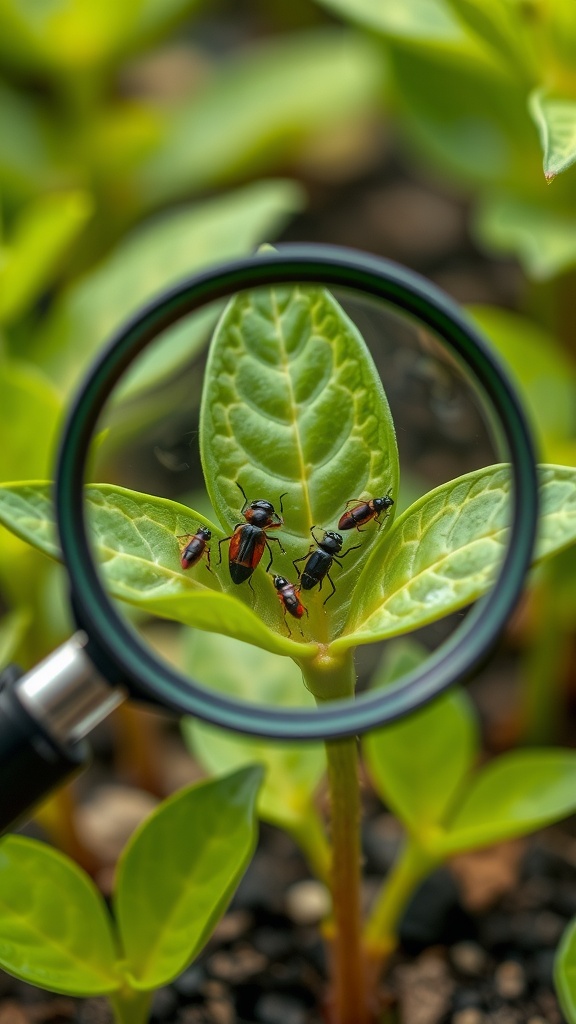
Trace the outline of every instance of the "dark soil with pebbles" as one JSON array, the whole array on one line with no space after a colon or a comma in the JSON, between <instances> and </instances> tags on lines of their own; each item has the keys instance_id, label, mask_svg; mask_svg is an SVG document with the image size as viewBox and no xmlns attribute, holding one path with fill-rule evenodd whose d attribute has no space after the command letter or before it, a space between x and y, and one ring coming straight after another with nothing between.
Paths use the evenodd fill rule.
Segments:
<instances>
[{"instance_id":1,"label":"dark soil with pebbles","mask_svg":"<svg viewBox=\"0 0 576 1024\"><path fill-rule=\"evenodd\" d=\"M552 988L553 953L565 926L576 911L576 875L572 861L573 841L558 828L531 839L518 859L518 874L514 884L491 908L472 913L466 906L453 873L442 868L423 884L405 915L401 930L402 944L382 981L382 1024L561 1024L563 1020ZM263 827L261 845L229 909L203 953L173 984L156 992L152 1007L152 1024L325 1024L320 1008L326 980L325 951L314 923L324 901L323 889L308 881L305 866L290 840L274 829ZM111 1016L105 999L75 1000L47 994L2 974L0 978L0 1024L110 1024ZM393 851L381 816L367 825L369 878L376 852L387 861Z\"/></svg>"}]
</instances>

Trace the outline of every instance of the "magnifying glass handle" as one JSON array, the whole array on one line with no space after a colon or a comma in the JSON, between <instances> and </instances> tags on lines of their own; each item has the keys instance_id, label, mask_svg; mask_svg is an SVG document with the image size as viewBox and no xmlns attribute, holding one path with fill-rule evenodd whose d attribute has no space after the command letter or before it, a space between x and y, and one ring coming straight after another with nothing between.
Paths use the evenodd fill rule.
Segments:
<instances>
[{"instance_id":1,"label":"magnifying glass handle","mask_svg":"<svg viewBox=\"0 0 576 1024\"><path fill-rule=\"evenodd\" d=\"M0 677L0 833L19 819L54 788L87 764L90 752L84 737L126 697L122 690L111 688L98 674L84 651L88 637L79 632L26 675L11 666Z\"/></svg>"}]
</instances>

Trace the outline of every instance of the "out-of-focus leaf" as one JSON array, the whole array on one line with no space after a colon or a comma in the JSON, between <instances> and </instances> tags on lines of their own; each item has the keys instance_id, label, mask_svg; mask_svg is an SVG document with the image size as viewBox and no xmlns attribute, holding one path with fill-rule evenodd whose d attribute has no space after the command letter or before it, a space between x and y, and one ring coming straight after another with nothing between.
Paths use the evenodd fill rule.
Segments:
<instances>
[{"instance_id":1,"label":"out-of-focus leaf","mask_svg":"<svg viewBox=\"0 0 576 1024\"><path fill-rule=\"evenodd\" d=\"M526 834L569 815L576 811L576 752L569 750L536 748L528 751L513 751L497 758L477 774L454 813L448 819L444 835L438 837L436 849L445 856L495 843Z\"/></svg>"},{"instance_id":2,"label":"out-of-focus leaf","mask_svg":"<svg viewBox=\"0 0 576 1024\"><path fill-rule=\"evenodd\" d=\"M475 220L475 228L479 241L494 251L518 258L528 276L538 280L546 280L575 265L576 261L576 217L571 209L561 210L549 208L542 204L509 195L496 194L486 197L481 201Z\"/></svg>"},{"instance_id":3,"label":"out-of-focus leaf","mask_svg":"<svg viewBox=\"0 0 576 1024\"><path fill-rule=\"evenodd\" d=\"M51 472L61 408L61 401L52 384L39 370L27 363L5 360L0 365L0 434L5 440L0 449L0 477L4 480L17 480L23 476L42 477Z\"/></svg>"},{"instance_id":4,"label":"out-of-focus leaf","mask_svg":"<svg viewBox=\"0 0 576 1024\"><path fill-rule=\"evenodd\" d=\"M301 145L320 131L350 120L376 100L383 86L383 54L367 40L346 32L325 30L290 36L286 40L272 42L227 63L222 71L174 114L168 124L165 138L156 155L144 164L138 180L144 196L155 202L198 189L234 181L248 173L261 172L270 166L293 161Z\"/></svg>"},{"instance_id":5,"label":"out-of-focus leaf","mask_svg":"<svg viewBox=\"0 0 576 1024\"><path fill-rule=\"evenodd\" d=\"M20 644L24 638L31 621L31 611L25 607L6 614L0 621L0 671L12 661Z\"/></svg>"},{"instance_id":6,"label":"out-of-focus leaf","mask_svg":"<svg viewBox=\"0 0 576 1024\"><path fill-rule=\"evenodd\" d=\"M492 63L487 61L446 59L432 49L413 51L394 43L390 48L390 59L397 103L402 114L402 126L443 170L473 183L513 182L521 175L521 181L541 181L539 155L533 125L526 109L525 89L506 62Z\"/></svg>"},{"instance_id":7,"label":"out-of-focus leaf","mask_svg":"<svg viewBox=\"0 0 576 1024\"><path fill-rule=\"evenodd\" d=\"M290 214L300 207L303 199L299 190L292 182L279 180L257 182L230 194L164 214L138 228L94 271L69 289L58 305L44 334L38 338L32 352L61 386L69 387L93 355L130 316L164 289L188 277L201 268L250 251L261 239L276 233ZM216 315L212 309L174 326L140 361L130 377L129 391L133 393L155 384L164 376L172 374L179 365L187 363L207 339L209 327Z\"/></svg>"},{"instance_id":8,"label":"out-of-focus leaf","mask_svg":"<svg viewBox=\"0 0 576 1024\"><path fill-rule=\"evenodd\" d=\"M131 48L138 47L162 36L184 18L194 14L198 8L202 6L203 0L144 0L138 17L131 31Z\"/></svg>"},{"instance_id":9,"label":"out-of-focus leaf","mask_svg":"<svg viewBox=\"0 0 576 1024\"><path fill-rule=\"evenodd\" d=\"M491 306L469 306L471 315L493 343L514 377L536 428L546 457L557 463L568 463L560 446L576 435L576 367L555 338L533 321L515 312Z\"/></svg>"},{"instance_id":10,"label":"out-of-focus leaf","mask_svg":"<svg viewBox=\"0 0 576 1024\"><path fill-rule=\"evenodd\" d=\"M479 742L477 723L473 708L464 691L456 690L441 696L430 704L403 719L366 735L363 740L363 750L378 793L413 834L423 842L429 829L440 825L461 790L478 754ZM387 664L383 660L372 681L372 685L380 686L392 681ZM404 640L416 649L411 658L412 667L426 658L426 651Z\"/></svg>"},{"instance_id":11,"label":"out-of-focus leaf","mask_svg":"<svg viewBox=\"0 0 576 1024\"><path fill-rule=\"evenodd\" d=\"M47 67L56 75L66 75L73 71L95 68L121 53L144 4L144 0L122 0L121 4L113 0L53 0L49 3L35 3L24 0L0 0L0 35L4 35L4 43L0 45L0 52L4 52L9 59L30 67Z\"/></svg>"},{"instance_id":12,"label":"out-of-focus leaf","mask_svg":"<svg viewBox=\"0 0 576 1024\"><path fill-rule=\"evenodd\" d=\"M311 543L311 528L337 523L348 497L384 495L398 491L398 462L394 427L381 381L360 332L329 292L319 286L282 286L238 293L228 304L214 333L205 378L200 425L200 447L207 489L217 515L229 531L241 520L242 499L238 482L250 500L263 498L278 505L278 497L284 493L285 524L280 535L285 554L275 544L274 571L292 580L295 575L292 560L303 557ZM359 550L346 555L355 542L347 544L339 556L343 565L334 569L340 584L324 606L329 584L304 593L308 615L301 620L304 635L325 643L338 633L362 561L378 535L383 538L393 519L394 508L381 527L364 532ZM278 601L271 609L269 580L254 577L257 610L265 620L283 629Z\"/></svg>"},{"instance_id":13,"label":"out-of-focus leaf","mask_svg":"<svg viewBox=\"0 0 576 1024\"><path fill-rule=\"evenodd\" d=\"M48 133L38 108L23 95L12 90L5 83L0 83L0 137L2 141L0 148L0 182L5 190L19 196L33 193L39 189L44 188L54 180L54 170L49 153Z\"/></svg>"},{"instance_id":14,"label":"out-of-focus leaf","mask_svg":"<svg viewBox=\"0 0 576 1024\"><path fill-rule=\"evenodd\" d=\"M184 789L163 803L134 834L120 858L115 896L115 910L131 984L138 990L152 990L171 981L202 948L225 909L253 853L257 836L255 805L262 774L261 767L251 766L226 777Z\"/></svg>"},{"instance_id":15,"label":"out-of-focus leaf","mask_svg":"<svg viewBox=\"0 0 576 1024\"><path fill-rule=\"evenodd\" d=\"M411 41L418 41L430 46L440 43L462 46L465 42L465 32L445 0L404 0L402 4L388 3L379 4L369 0L320 0L321 5L347 19L384 34L388 37Z\"/></svg>"},{"instance_id":16,"label":"out-of-focus leaf","mask_svg":"<svg viewBox=\"0 0 576 1024\"><path fill-rule=\"evenodd\" d=\"M576 919L573 919L566 928L556 955L554 967L554 979L556 991L561 1008L569 1024L576 1024Z\"/></svg>"},{"instance_id":17,"label":"out-of-focus leaf","mask_svg":"<svg viewBox=\"0 0 576 1024\"><path fill-rule=\"evenodd\" d=\"M110 918L103 900L90 878L69 859L47 845L25 837L10 835L0 841L0 965L16 977L55 992L83 996L110 993L122 985L122 976L116 965L115 939Z\"/></svg>"},{"instance_id":18,"label":"out-of-focus leaf","mask_svg":"<svg viewBox=\"0 0 576 1024\"><path fill-rule=\"evenodd\" d=\"M258 800L259 813L261 817L298 836L304 835L307 827L310 831L310 842L322 834L313 805L314 792L325 770L325 755L322 745L315 743L283 743L254 736L240 736L193 719L185 719L184 734L198 760L210 774L219 775L248 764L261 763L266 767L266 775ZM316 702L304 686L300 670L290 659L280 658L260 649L215 634L194 632L186 651L186 659L192 675L204 686L243 700L278 707L313 707ZM316 858L328 867L325 841Z\"/></svg>"},{"instance_id":19,"label":"out-of-focus leaf","mask_svg":"<svg viewBox=\"0 0 576 1024\"><path fill-rule=\"evenodd\" d=\"M48 194L37 199L26 208L17 225L0 269L0 322L9 323L23 313L55 276L60 268L61 258L82 229L92 212L92 202L86 192L73 191Z\"/></svg>"},{"instance_id":20,"label":"out-of-focus leaf","mask_svg":"<svg viewBox=\"0 0 576 1024\"><path fill-rule=\"evenodd\" d=\"M397 518L388 535L374 547L357 584L346 631L335 641L334 648L338 650L409 632L466 606L488 591L503 557L508 539L511 479L508 465L488 467L462 476L429 492ZM539 466L539 529L535 560L544 559L576 542L576 470L567 467Z\"/></svg>"},{"instance_id":21,"label":"out-of-focus leaf","mask_svg":"<svg viewBox=\"0 0 576 1024\"><path fill-rule=\"evenodd\" d=\"M532 93L529 102L529 109L538 129L544 156L543 164L545 177L549 181L576 162L576 100L563 97L551 96L540 88Z\"/></svg>"},{"instance_id":22,"label":"out-of-focus leaf","mask_svg":"<svg viewBox=\"0 0 576 1024\"><path fill-rule=\"evenodd\" d=\"M102 574L111 595L150 614L232 636L276 653L300 658L314 655L316 648L274 632L248 607L233 594L222 592L221 585L232 589L226 564L215 564L209 573L203 560L195 569L185 572L180 567L178 536L196 533L199 524L211 528L214 544L222 532L193 510L175 502L106 484L92 484L86 488L87 515L91 525L96 559L100 562ZM27 482L0 486L0 521L17 535L55 559L60 557L50 483ZM270 597L274 596L272 585L268 579Z\"/></svg>"}]
</instances>

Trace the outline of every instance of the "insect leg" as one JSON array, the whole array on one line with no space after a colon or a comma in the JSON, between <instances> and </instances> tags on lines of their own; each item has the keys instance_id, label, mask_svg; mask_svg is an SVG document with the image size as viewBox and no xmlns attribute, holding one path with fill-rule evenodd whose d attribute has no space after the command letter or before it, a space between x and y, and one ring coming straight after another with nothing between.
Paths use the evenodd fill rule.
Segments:
<instances>
[{"instance_id":1,"label":"insect leg","mask_svg":"<svg viewBox=\"0 0 576 1024\"><path fill-rule=\"evenodd\" d=\"M222 544L227 541L231 540L232 535L229 536L224 538L223 538L218 542L219 552L219 558L218 565L220 565L222 560L221 547Z\"/></svg>"},{"instance_id":2,"label":"insect leg","mask_svg":"<svg viewBox=\"0 0 576 1024\"><path fill-rule=\"evenodd\" d=\"M334 584L329 573L327 573L326 576L332 588L331 592L325 600L324 600L323 604L324 606L327 602L333 595L336 591L335 585Z\"/></svg>"},{"instance_id":3,"label":"insect leg","mask_svg":"<svg viewBox=\"0 0 576 1024\"><path fill-rule=\"evenodd\" d=\"M245 492L241 484L236 480L236 485L240 490L243 496L244 500L243 506L241 510L241 514L244 514L245 509L247 508L249 503Z\"/></svg>"},{"instance_id":4,"label":"insect leg","mask_svg":"<svg viewBox=\"0 0 576 1024\"><path fill-rule=\"evenodd\" d=\"M362 547L362 545L356 545L351 547L344 552L339 554L339 558L343 558L344 557L353 551Z\"/></svg>"}]
</instances>

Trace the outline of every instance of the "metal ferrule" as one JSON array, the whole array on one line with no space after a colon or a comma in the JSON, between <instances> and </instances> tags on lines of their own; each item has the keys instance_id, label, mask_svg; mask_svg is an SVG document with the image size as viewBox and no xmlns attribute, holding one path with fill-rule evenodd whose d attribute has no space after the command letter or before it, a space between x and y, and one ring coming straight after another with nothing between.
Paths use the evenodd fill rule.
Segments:
<instances>
[{"instance_id":1,"label":"metal ferrule","mask_svg":"<svg viewBox=\"0 0 576 1024\"><path fill-rule=\"evenodd\" d=\"M26 711L55 739L65 744L77 742L88 734L124 700L127 695L119 688L114 689L99 675L84 649L88 641L87 634L79 631L17 682L14 691Z\"/></svg>"}]
</instances>

